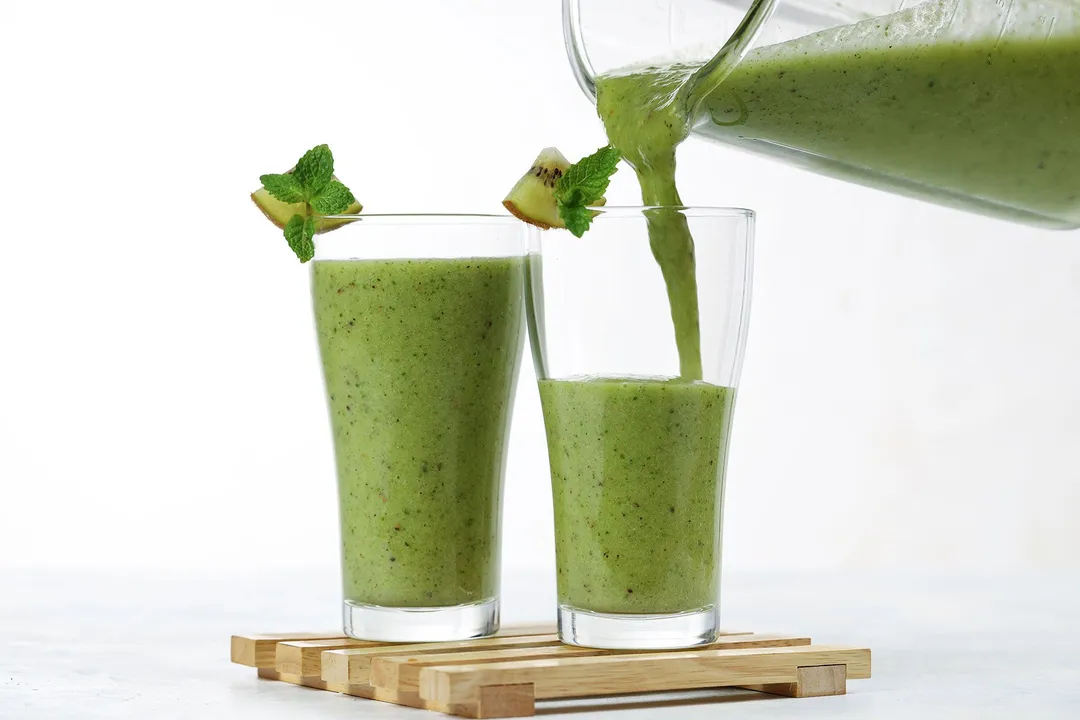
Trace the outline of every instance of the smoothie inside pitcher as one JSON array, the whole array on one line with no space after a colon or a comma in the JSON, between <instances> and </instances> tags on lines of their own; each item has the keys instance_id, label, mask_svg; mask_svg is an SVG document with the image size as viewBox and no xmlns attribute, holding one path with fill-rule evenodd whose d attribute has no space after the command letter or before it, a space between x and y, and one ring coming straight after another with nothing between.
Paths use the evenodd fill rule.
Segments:
<instances>
[{"instance_id":1,"label":"smoothie inside pitcher","mask_svg":"<svg viewBox=\"0 0 1080 720\"><path fill-rule=\"evenodd\" d=\"M697 134L809 168L819 172L956 207L1036 225L1064 228L1080 227L1080 39L1080 3L1071 0L926 0L896 12L754 49L724 77L708 77L701 62L660 63L607 73L597 78L598 105L611 133L611 108L623 108L629 122L631 98L652 98Z\"/></svg>"}]
</instances>

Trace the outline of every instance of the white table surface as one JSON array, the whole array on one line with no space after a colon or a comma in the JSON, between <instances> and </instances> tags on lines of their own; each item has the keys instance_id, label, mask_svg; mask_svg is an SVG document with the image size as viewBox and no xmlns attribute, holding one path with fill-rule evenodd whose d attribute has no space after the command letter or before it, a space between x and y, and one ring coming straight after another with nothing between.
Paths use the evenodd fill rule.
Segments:
<instances>
[{"instance_id":1,"label":"white table surface","mask_svg":"<svg viewBox=\"0 0 1080 720\"><path fill-rule=\"evenodd\" d=\"M899 718L921 720L966 718L1023 720L1080 719L1080 576L963 577L901 574L729 574L724 585L724 625L729 629L809 633L817 643L868 645L873 651L873 679L850 682L848 696L794 700L726 691L681 694L675 704L658 704L651 695L617 703L595 700L539 704L538 712L566 712L553 717L580 717L587 712L605 720L657 718ZM255 678L255 670L229 664L229 636L234 633L315 630L337 625L337 580L333 572L268 575L88 573L0 571L0 719L35 720L42 718L252 719L437 717L428 713ZM549 573L508 573L504 583L504 622L551 619L554 588Z\"/></svg>"}]
</instances>

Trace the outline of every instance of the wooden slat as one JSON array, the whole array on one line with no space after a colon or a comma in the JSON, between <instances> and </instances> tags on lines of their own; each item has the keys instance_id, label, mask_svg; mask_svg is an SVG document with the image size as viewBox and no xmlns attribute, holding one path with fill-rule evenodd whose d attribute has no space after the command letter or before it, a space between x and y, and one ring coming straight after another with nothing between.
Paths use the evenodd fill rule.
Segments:
<instances>
[{"instance_id":1,"label":"wooden slat","mask_svg":"<svg viewBox=\"0 0 1080 720\"><path fill-rule=\"evenodd\" d=\"M301 686L345 694L366 699L372 699L415 707L425 707L425 703L417 693L407 694L381 690L368 685L341 685L334 683L327 683L318 678L287 673L281 673L275 670L266 668L259 668L258 674L260 678L279 681Z\"/></svg>"},{"instance_id":2,"label":"wooden slat","mask_svg":"<svg viewBox=\"0 0 1080 720\"><path fill-rule=\"evenodd\" d=\"M276 661L274 667L279 673L300 675L307 677L321 678L321 653L328 650L355 648L388 647L386 643L344 638L340 639L314 640L281 642L276 645Z\"/></svg>"},{"instance_id":3,"label":"wooden slat","mask_svg":"<svg viewBox=\"0 0 1080 720\"><path fill-rule=\"evenodd\" d=\"M870 672L870 651L866 649L810 645L799 647L679 651L675 652L566 658L457 666L437 666L424 668L420 674L419 693L422 698L439 703L473 705L479 703L480 688L486 686L532 684L535 698L541 699L716 687L798 682L798 667L830 665L846 665L847 678L866 678Z\"/></svg>"},{"instance_id":4,"label":"wooden slat","mask_svg":"<svg viewBox=\"0 0 1080 720\"><path fill-rule=\"evenodd\" d=\"M425 667L490 663L561 657L581 657L602 655L654 653L658 651L616 651L565 645L556 645L543 647L522 647L480 651L470 651L431 655L427 653L378 655L371 658L371 684L377 687L414 692L418 691L420 671ZM803 636L753 634L721 636L709 649L725 649L804 646L810 645L810 638Z\"/></svg>"},{"instance_id":5,"label":"wooden slat","mask_svg":"<svg viewBox=\"0 0 1080 720\"><path fill-rule=\"evenodd\" d=\"M529 634L541 630L554 630L550 625L533 626L510 626L505 629L506 635L501 632L494 637L451 642L421 643L406 645L385 645L391 652L385 652L378 648L365 648L325 651L321 659L321 677L330 682L357 684L370 683L370 663L373 658L398 653L443 653L456 651L487 650L503 647L538 647L561 644L556 634ZM721 631L720 637L751 635L751 633L732 631Z\"/></svg>"},{"instance_id":6,"label":"wooden slat","mask_svg":"<svg viewBox=\"0 0 1080 720\"><path fill-rule=\"evenodd\" d=\"M367 685L348 685L345 694L413 708L424 709L451 715L457 715L467 717L477 717L477 706L450 705L424 700L415 692L407 692L403 693Z\"/></svg>"},{"instance_id":7,"label":"wooden slat","mask_svg":"<svg viewBox=\"0 0 1080 720\"><path fill-rule=\"evenodd\" d=\"M340 630L322 633L291 633L244 635L234 635L231 639L231 662L259 668L273 668L276 661L275 657L276 645L283 641L328 639L344 637L343 633Z\"/></svg>"},{"instance_id":8,"label":"wooden slat","mask_svg":"<svg viewBox=\"0 0 1080 720\"><path fill-rule=\"evenodd\" d=\"M842 695L846 693L847 665L829 665L813 667L798 667L796 682L788 683L742 686L748 689L766 693L791 697L813 697Z\"/></svg>"},{"instance_id":9,"label":"wooden slat","mask_svg":"<svg viewBox=\"0 0 1080 720\"><path fill-rule=\"evenodd\" d=\"M349 640L342 631L281 633L246 635L234 635L231 639L231 662L257 668L277 668L276 648L279 643L298 641L327 640ZM555 626L549 622L541 624L528 624L508 625L500 629L495 637L526 635L552 634L556 632Z\"/></svg>"},{"instance_id":10,"label":"wooden slat","mask_svg":"<svg viewBox=\"0 0 1080 720\"><path fill-rule=\"evenodd\" d=\"M260 678L284 682L314 689L336 692L352 696L415 708L430 710L446 714L467 717L478 717L478 706L449 705L423 700L416 692L404 693L373 687L369 685L354 685L344 686L333 683L327 683L318 678L308 677L292 674L280 673L270 668L259 668L258 673Z\"/></svg>"},{"instance_id":11,"label":"wooden slat","mask_svg":"<svg viewBox=\"0 0 1080 720\"><path fill-rule=\"evenodd\" d=\"M535 712L535 700L533 692L533 686L528 684L514 685L486 686L480 688L478 702L475 708L475 716L470 712L474 709L469 706L470 716L480 718L508 718L533 716Z\"/></svg>"},{"instance_id":12,"label":"wooden slat","mask_svg":"<svg viewBox=\"0 0 1080 720\"><path fill-rule=\"evenodd\" d=\"M529 635L510 637L496 637L462 641L435 643L424 643L352 649L331 650L323 652L321 660L322 679L341 684L365 684L370 682L371 660L376 657L397 654L433 654L475 649L480 650L497 648L520 647L538 647L559 644L558 636L554 634L548 635Z\"/></svg>"}]
</instances>

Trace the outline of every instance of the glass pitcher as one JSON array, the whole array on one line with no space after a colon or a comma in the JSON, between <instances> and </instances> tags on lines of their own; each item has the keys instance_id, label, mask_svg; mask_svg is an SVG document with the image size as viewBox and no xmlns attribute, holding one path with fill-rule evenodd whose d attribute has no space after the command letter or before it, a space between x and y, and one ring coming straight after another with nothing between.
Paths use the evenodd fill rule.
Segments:
<instances>
[{"instance_id":1,"label":"glass pitcher","mask_svg":"<svg viewBox=\"0 0 1080 720\"><path fill-rule=\"evenodd\" d=\"M819 173L942 204L1033 225L1065 229L1080 227L1080 0L563 0L564 37L571 65L581 88L595 103L597 78L611 70L679 63L712 63L711 85L692 121L694 135L783 160Z\"/></svg>"}]
</instances>

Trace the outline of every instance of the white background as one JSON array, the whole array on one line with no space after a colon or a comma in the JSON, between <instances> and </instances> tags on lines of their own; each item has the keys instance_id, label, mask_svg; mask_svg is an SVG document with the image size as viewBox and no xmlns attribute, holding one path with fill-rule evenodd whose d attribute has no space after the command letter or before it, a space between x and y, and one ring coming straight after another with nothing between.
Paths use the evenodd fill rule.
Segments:
<instances>
[{"instance_id":1,"label":"white background","mask_svg":"<svg viewBox=\"0 0 1080 720\"><path fill-rule=\"evenodd\" d=\"M261 173L285 170L312 144L330 143L341 175L370 211L492 211L541 146L555 144L574 159L604 143L601 127L566 66L556 0L516 0L53 2L1 0L0 13L0 196L4 204L0 266L0 566L67 568L331 568L337 564L336 506L330 440L308 299L308 274L247 199ZM687 203L741 205L759 211L754 307L729 475L725 562L732 569L897 568L1002 570L1080 568L1080 235L1040 231L960 214L821 178L693 140L680 150L680 183ZM531 367L520 383L507 483L505 561L510 566L551 570L554 559L542 423ZM632 177L623 171L609 196L613 202L635 202Z\"/></svg>"}]
</instances>

